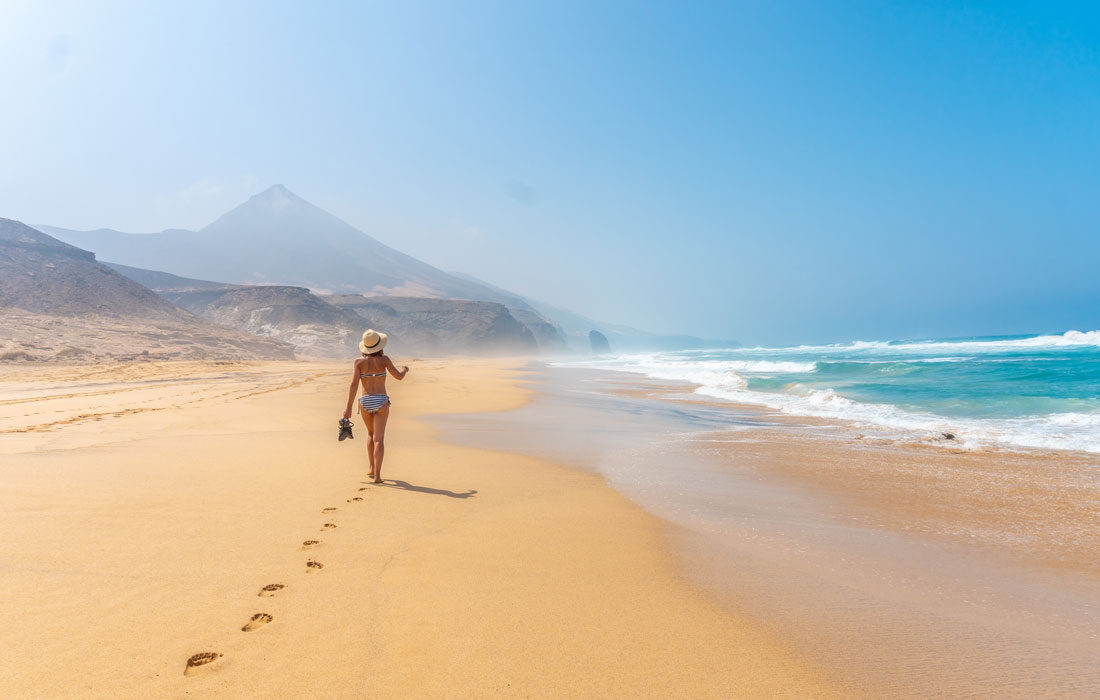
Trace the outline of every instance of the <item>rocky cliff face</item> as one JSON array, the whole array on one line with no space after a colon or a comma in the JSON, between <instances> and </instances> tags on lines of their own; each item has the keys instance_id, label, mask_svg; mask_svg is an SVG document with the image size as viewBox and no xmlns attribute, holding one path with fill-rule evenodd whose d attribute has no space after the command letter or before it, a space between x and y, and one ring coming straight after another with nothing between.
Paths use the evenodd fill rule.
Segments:
<instances>
[{"instance_id":1,"label":"rocky cliff face","mask_svg":"<svg viewBox=\"0 0 1100 700\"><path fill-rule=\"evenodd\" d=\"M599 331L594 329L589 332L589 338L592 354L605 354L610 352L610 345L606 336Z\"/></svg>"},{"instance_id":2,"label":"rocky cliff face","mask_svg":"<svg viewBox=\"0 0 1100 700\"><path fill-rule=\"evenodd\" d=\"M357 344L365 327L365 320L354 312L331 305L302 287L272 286L224 286L220 288L183 291L164 290L160 292L165 299L215 324L253 334L272 338L291 344L298 356L318 358L337 358L353 356L358 353Z\"/></svg>"},{"instance_id":3,"label":"rocky cliff face","mask_svg":"<svg viewBox=\"0 0 1100 700\"><path fill-rule=\"evenodd\" d=\"M360 295L335 295L326 297L332 304L357 312L371 327L390 335L389 350L395 353L492 355L529 354L537 351L538 345L530 330L516 319L504 305L490 302L414 297L364 297Z\"/></svg>"},{"instance_id":4,"label":"rocky cliff face","mask_svg":"<svg viewBox=\"0 0 1100 700\"><path fill-rule=\"evenodd\" d=\"M112 263L113 267L134 279L146 282L165 300L217 325L290 343L298 356L317 358L339 358L358 355L357 345L363 331L370 326L392 335L390 348L397 352L434 355L457 354L529 354L538 350L538 344L528 327L516 319L508 308L499 303L416 297L366 297L359 295L317 295L304 288L278 285L233 285L186 278L166 273L119 265Z\"/></svg>"},{"instance_id":5,"label":"rocky cliff face","mask_svg":"<svg viewBox=\"0 0 1100 700\"><path fill-rule=\"evenodd\" d=\"M543 353L561 353L567 349L564 333L556 324L536 312L529 311L522 308L513 307L508 310L515 318L529 329L537 343L538 350Z\"/></svg>"},{"instance_id":6,"label":"rocky cliff face","mask_svg":"<svg viewBox=\"0 0 1100 700\"><path fill-rule=\"evenodd\" d=\"M293 351L288 345L217 328L169 303L150 290L96 261L93 254L57 240L17 221L0 218L0 361L45 360L87 361L141 357L168 359L293 359Z\"/></svg>"}]
</instances>

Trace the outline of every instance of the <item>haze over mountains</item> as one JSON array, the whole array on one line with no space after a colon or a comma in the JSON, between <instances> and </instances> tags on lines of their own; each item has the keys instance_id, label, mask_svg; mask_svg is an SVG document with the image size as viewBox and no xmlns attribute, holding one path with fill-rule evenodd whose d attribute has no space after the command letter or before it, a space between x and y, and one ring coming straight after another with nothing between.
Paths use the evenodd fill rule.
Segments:
<instances>
[{"instance_id":1,"label":"haze over mountains","mask_svg":"<svg viewBox=\"0 0 1100 700\"><path fill-rule=\"evenodd\" d=\"M170 229L154 234L134 234L105 229L77 231L39 224L38 229L89 252L122 274L153 290L168 301L223 327L285 341L300 355L332 358L355 350L356 327L372 325L398 333L405 350L420 353L468 352L477 354L588 351L588 331L599 328L610 338L613 349L681 347L706 344L698 338L658 336L624 326L595 322L580 314L529 301L518 295L463 274L441 270L395 250L290 192L283 186L275 184L198 231Z\"/></svg>"},{"instance_id":2,"label":"haze over mountains","mask_svg":"<svg viewBox=\"0 0 1100 700\"><path fill-rule=\"evenodd\" d=\"M534 309L545 318L552 319L555 329L565 336L567 346L575 350L584 351L590 346L589 335L592 330L600 330L609 340L612 348L619 351L641 351L712 347L740 347L738 341L706 339L687 335L663 335L642 330L627 325L595 320L583 315L539 300L520 298L523 303ZM515 297L512 293L461 272L450 271L452 275L483 285L506 297Z\"/></svg>"},{"instance_id":3,"label":"haze over mountains","mask_svg":"<svg viewBox=\"0 0 1100 700\"><path fill-rule=\"evenodd\" d=\"M238 284L277 284L304 287L320 292L463 299L501 303L529 328L544 351L564 348L564 337L556 326L521 298L445 272L391 248L290 192L282 185L272 186L198 231L171 229L155 234L130 234L111 230L75 231L44 225L37 228L64 241L96 253L100 260L188 277Z\"/></svg>"}]
</instances>

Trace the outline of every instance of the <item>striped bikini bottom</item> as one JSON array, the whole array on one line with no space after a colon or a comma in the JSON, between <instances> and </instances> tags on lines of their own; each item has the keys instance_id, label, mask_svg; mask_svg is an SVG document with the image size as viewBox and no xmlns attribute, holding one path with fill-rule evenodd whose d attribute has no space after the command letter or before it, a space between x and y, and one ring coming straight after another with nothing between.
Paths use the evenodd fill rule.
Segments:
<instances>
[{"instance_id":1,"label":"striped bikini bottom","mask_svg":"<svg viewBox=\"0 0 1100 700\"><path fill-rule=\"evenodd\" d=\"M368 395L364 395L359 398L359 406L363 412L374 414L378 412L389 400L388 395L382 394L372 394Z\"/></svg>"}]
</instances>

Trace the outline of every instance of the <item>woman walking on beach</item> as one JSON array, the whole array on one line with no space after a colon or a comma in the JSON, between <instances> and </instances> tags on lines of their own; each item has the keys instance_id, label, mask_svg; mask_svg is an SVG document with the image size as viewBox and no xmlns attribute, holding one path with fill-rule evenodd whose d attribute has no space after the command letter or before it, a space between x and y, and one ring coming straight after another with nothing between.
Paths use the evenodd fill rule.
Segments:
<instances>
[{"instance_id":1,"label":"woman walking on beach","mask_svg":"<svg viewBox=\"0 0 1100 700\"><path fill-rule=\"evenodd\" d=\"M359 398L359 409L368 430L369 438L367 446L370 466L369 475L376 484L382 482L381 471L384 454L384 436L391 402L386 392L385 384L387 372L398 380L402 380L410 369L405 365L400 371L396 368L390 358L382 352L387 342L387 335L369 328L363 335L359 346L362 356L354 361L352 379L344 419L350 419L353 403L360 383L364 392Z\"/></svg>"}]
</instances>

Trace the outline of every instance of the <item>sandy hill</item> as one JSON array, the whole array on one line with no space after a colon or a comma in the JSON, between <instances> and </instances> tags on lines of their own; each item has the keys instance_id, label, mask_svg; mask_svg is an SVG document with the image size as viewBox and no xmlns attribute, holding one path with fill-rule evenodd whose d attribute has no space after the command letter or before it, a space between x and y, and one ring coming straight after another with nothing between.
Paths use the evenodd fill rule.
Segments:
<instances>
[{"instance_id":1,"label":"sandy hill","mask_svg":"<svg viewBox=\"0 0 1100 700\"><path fill-rule=\"evenodd\" d=\"M19 222L0 218L0 361L45 360L87 361L145 356L164 359L288 359L294 357L290 345L220 328L176 307L148 289L95 260L94 254L60 241Z\"/></svg>"},{"instance_id":2,"label":"sandy hill","mask_svg":"<svg viewBox=\"0 0 1100 700\"><path fill-rule=\"evenodd\" d=\"M298 286L338 293L356 293L462 299L494 302L505 305L528 327L544 349L556 350L565 343L554 324L518 296L501 292L479 282L447 273L387 246L336 217L297 196L281 185L275 185L229 212L199 231L172 229L154 234L128 234L111 230L75 231L46 226L41 229L67 242L95 252L99 258L126 265L196 278L220 280L240 284L277 284Z\"/></svg>"}]
</instances>

